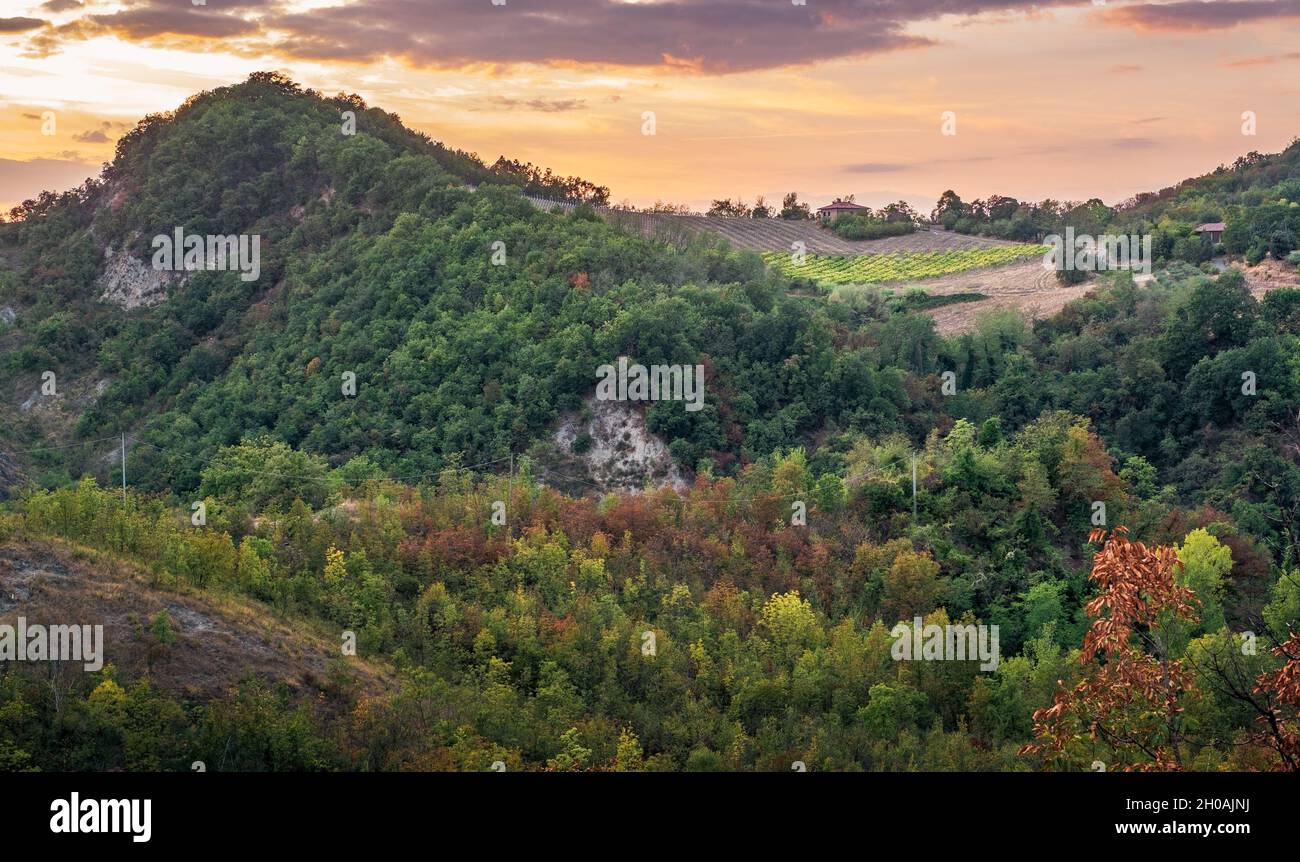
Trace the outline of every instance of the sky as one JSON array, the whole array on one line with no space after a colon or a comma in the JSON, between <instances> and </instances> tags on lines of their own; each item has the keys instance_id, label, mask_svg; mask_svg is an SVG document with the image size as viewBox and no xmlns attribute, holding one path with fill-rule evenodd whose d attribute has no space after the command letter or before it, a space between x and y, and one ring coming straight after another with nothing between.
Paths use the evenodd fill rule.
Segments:
<instances>
[{"instance_id":1,"label":"sky","mask_svg":"<svg viewBox=\"0 0 1300 862\"><path fill-rule=\"evenodd\" d=\"M258 0L0 0L0 209L40 192L74 187L112 158L114 142L147 113L173 110L194 92L240 82L253 71L274 70L324 94L355 93L434 138L492 161L502 154L609 186L612 200L644 207L661 200L705 210L713 198L762 196L775 203L789 190L817 206L847 194L872 207L903 198L927 213L946 188L969 200L999 193L1024 200L1101 198L1109 204L1207 172L1247 152L1281 151L1300 131L1300 0L1037 0Z\"/></svg>"}]
</instances>

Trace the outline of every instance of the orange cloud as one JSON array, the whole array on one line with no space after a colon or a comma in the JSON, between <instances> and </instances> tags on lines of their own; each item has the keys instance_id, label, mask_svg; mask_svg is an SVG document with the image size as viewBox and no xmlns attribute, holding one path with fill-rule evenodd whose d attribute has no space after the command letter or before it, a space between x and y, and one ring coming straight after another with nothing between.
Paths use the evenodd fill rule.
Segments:
<instances>
[{"instance_id":1,"label":"orange cloud","mask_svg":"<svg viewBox=\"0 0 1300 862\"><path fill-rule=\"evenodd\" d=\"M1147 31L1208 31L1228 29L1245 24L1274 19L1300 19L1300 0L1220 0L1206 3L1201 0L1179 0L1179 2L1154 4L1149 3L1111 8L1099 14L1112 23Z\"/></svg>"}]
</instances>

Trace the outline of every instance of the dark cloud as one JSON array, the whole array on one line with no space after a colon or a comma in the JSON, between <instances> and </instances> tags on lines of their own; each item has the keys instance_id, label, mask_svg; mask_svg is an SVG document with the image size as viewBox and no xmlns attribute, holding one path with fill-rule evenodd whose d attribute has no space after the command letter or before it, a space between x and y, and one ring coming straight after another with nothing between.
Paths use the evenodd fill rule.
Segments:
<instances>
[{"instance_id":1,"label":"dark cloud","mask_svg":"<svg viewBox=\"0 0 1300 862\"><path fill-rule=\"evenodd\" d=\"M109 140L108 136L101 130L98 129L73 135L73 140L84 143L107 143Z\"/></svg>"},{"instance_id":2,"label":"dark cloud","mask_svg":"<svg viewBox=\"0 0 1300 862\"><path fill-rule=\"evenodd\" d=\"M198 37L225 38L254 35L260 31L257 21L234 14L227 14L214 7L183 5L167 2L156 2L109 14L90 16L90 20L99 27L125 39L143 39L166 35Z\"/></svg>"},{"instance_id":3,"label":"dark cloud","mask_svg":"<svg viewBox=\"0 0 1300 862\"><path fill-rule=\"evenodd\" d=\"M930 45L930 40L912 33L909 24L948 15L1037 13L1046 8L1089 5L1093 0L812 0L802 7L778 0L509 0L499 7L483 0L344 0L338 5L290 13L286 0L208 0L202 7L178 0L127 0L124 8L108 14L87 14L29 37L29 57L56 52L60 43L109 32L129 41L165 38L242 40L246 49L311 60L370 61L391 57L417 66L451 68L475 64L494 66L524 62L673 67L709 74L788 66ZM1113 23L1148 30L1212 30L1272 19L1300 18L1300 0L1177 0L1106 8L1101 14ZM44 22L31 18L0 19L0 33L42 29ZM61 11L78 8L77 0L50 0L44 8ZM1126 64L1110 68L1116 74L1138 72L1141 66Z\"/></svg>"},{"instance_id":4,"label":"dark cloud","mask_svg":"<svg viewBox=\"0 0 1300 862\"><path fill-rule=\"evenodd\" d=\"M633 3L622 0L520 0L496 7L485 0L365 0L291 13L280 0L209 0L206 6L194 7L176 0L134 0L122 11L80 19L127 39L141 40L169 36L204 38L247 37L257 48L304 59L358 61L396 58L421 67L457 67L471 64L502 65L524 62L664 66L714 73L771 68L929 45L931 41L908 32L911 23L950 14L970 16L986 12L1032 12L1051 7L1087 5L1092 0L815 0L799 7L783 0L661 0ZM70 31L66 38L85 37Z\"/></svg>"},{"instance_id":5,"label":"dark cloud","mask_svg":"<svg viewBox=\"0 0 1300 862\"><path fill-rule=\"evenodd\" d=\"M96 24L89 16L73 19L61 25L53 25L28 38L24 47L23 56L41 58L57 53L65 42L86 40L104 32L104 28Z\"/></svg>"},{"instance_id":6,"label":"dark cloud","mask_svg":"<svg viewBox=\"0 0 1300 862\"><path fill-rule=\"evenodd\" d=\"M1112 21L1146 30L1192 31L1220 30L1259 21L1300 17L1300 0L1220 0L1206 3L1201 0L1181 0L1181 2L1154 4L1147 3L1113 8L1104 13Z\"/></svg>"},{"instance_id":7,"label":"dark cloud","mask_svg":"<svg viewBox=\"0 0 1300 862\"><path fill-rule=\"evenodd\" d=\"M41 9L49 12L56 13L75 9L82 8L83 4L78 0L49 0L41 5Z\"/></svg>"},{"instance_id":8,"label":"dark cloud","mask_svg":"<svg viewBox=\"0 0 1300 862\"><path fill-rule=\"evenodd\" d=\"M42 19L38 19L25 17L13 17L11 18L0 18L0 33L11 33L24 32L40 28L44 26L46 22Z\"/></svg>"}]
</instances>

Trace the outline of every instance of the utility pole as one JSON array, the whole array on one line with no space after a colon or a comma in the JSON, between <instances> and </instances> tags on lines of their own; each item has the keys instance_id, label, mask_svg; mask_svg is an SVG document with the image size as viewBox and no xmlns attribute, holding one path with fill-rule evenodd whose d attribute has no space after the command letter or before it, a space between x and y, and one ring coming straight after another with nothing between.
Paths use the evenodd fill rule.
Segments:
<instances>
[{"instance_id":1,"label":"utility pole","mask_svg":"<svg viewBox=\"0 0 1300 862\"><path fill-rule=\"evenodd\" d=\"M126 459L125 434L121 434L121 465L122 487L122 497L124 505L126 504Z\"/></svg>"},{"instance_id":2,"label":"utility pole","mask_svg":"<svg viewBox=\"0 0 1300 862\"><path fill-rule=\"evenodd\" d=\"M916 526L917 516L917 477L916 454L914 451L912 454L912 487L913 509L913 525Z\"/></svg>"}]
</instances>

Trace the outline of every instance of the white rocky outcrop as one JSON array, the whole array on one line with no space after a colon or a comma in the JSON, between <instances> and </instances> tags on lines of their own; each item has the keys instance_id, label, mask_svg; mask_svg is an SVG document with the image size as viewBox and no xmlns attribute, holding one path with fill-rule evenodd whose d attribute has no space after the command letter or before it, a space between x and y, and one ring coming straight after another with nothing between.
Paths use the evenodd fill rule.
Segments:
<instances>
[{"instance_id":1,"label":"white rocky outcrop","mask_svg":"<svg viewBox=\"0 0 1300 862\"><path fill-rule=\"evenodd\" d=\"M643 411L637 406L624 402L591 398L587 401L583 413L563 420L553 436L553 443L586 472L588 482L605 490L640 491L647 485L686 488L687 483L662 440L647 429ZM584 433L591 437L590 445L583 453L575 453L572 448L574 441Z\"/></svg>"},{"instance_id":2,"label":"white rocky outcrop","mask_svg":"<svg viewBox=\"0 0 1300 862\"><path fill-rule=\"evenodd\" d=\"M127 309L157 305L166 300L168 293L167 289L174 279L173 273L162 270L157 270L124 250L118 250L108 247L105 251L105 269L97 283L102 301L113 303Z\"/></svg>"}]
</instances>

